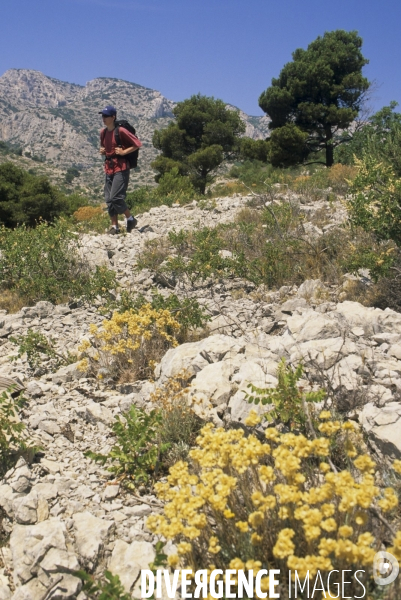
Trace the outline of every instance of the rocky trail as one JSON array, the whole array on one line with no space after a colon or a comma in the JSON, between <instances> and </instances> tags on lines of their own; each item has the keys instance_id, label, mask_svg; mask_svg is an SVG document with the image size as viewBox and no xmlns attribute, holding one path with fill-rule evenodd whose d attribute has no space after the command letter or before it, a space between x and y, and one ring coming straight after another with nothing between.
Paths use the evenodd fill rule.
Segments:
<instances>
[{"instance_id":1,"label":"rocky trail","mask_svg":"<svg viewBox=\"0 0 401 600\"><path fill-rule=\"evenodd\" d=\"M383 457L401 458L401 314L388 309L383 311L345 300L342 286L329 287L319 280L307 280L300 286L286 286L274 292L234 278L211 286L205 283L194 288L180 281L173 292L182 297L196 297L212 316L206 338L170 349L155 370L155 382L141 381L113 386L84 377L73 364L48 374L45 368L32 373L25 357L10 362L17 349L8 337L26 333L30 328L52 336L60 352L73 351L88 334L90 323L101 324L104 317L98 313L96 305L53 305L45 301L14 314L0 313L0 376L21 381L27 401L21 416L30 439L40 450L31 465L22 458L0 483L0 522L4 543L0 545L0 600L37 600L83 598L80 581L69 572L81 568L100 574L106 568L119 575L126 590L139 597L139 573L153 561L155 537L145 528L147 516L162 509L159 501L144 490L134 494L125 492L106 470L83 455L88 450L107 453L113 444L111 426L115 416L128 409L132 403L144 408L153 389L184 369L192 375L191 391L199 400L198 411L221 426L240 426L250 410L244 396L249 382L260 387L275 385L278 365L283 357L292 366L304 362L306 383L325 385L344 413L365 431L371 450ZM82 239L83 254L92 266L104 264L116 270L121 284L146 295L156 285L163 294L171 293L171 286L157 280L151 271L135 272L134 264L146 240L157 239L173 229L190 228L232 221L237 211L244 207L251 197L236 196L217 200L215 209L205 211L196 204L155 208L137 219L144 232L135 231L128 236L86 235ZM300 206L307 216L315 210L326 210L329 215L327 227L336 227L345 216L341 208L323 202Z\"/></svg>"}]
</instances>

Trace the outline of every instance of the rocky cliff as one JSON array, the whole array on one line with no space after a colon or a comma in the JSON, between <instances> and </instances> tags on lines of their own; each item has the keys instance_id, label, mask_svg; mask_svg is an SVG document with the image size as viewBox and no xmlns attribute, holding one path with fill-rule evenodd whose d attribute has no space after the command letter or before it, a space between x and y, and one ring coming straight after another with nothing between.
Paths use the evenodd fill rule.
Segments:
<instances>
[{"instance_id":1,"label":"rocky cliff","mask_svg":"<svg viewBox=\"0 0 401 600\"><path fill-rule=\"evenodd\" d=\"M134 173L133 180L144 184L152 181L153 175L150 164L157 154L151 142L154 129L165 127L173 117L172 111L174 104L159 92L130 82L112 78L97 78L82 86L53 79L38 71L19 69L10 69L0 77L0 139L22 148L23 152L40 159L51 167L65 169L74 165L83 170L81 182L90 187L98 183L102 162L97 152L99 135L102 124L98 113L106 104L112 104L119 108L118 118L126 118L134 125L143 144L140 163L141 171ZM249 117L241 111L241 115L247 126L246 135L256 139L266 137L268 121L267 117Z\"/></svg>"}]
</instances>

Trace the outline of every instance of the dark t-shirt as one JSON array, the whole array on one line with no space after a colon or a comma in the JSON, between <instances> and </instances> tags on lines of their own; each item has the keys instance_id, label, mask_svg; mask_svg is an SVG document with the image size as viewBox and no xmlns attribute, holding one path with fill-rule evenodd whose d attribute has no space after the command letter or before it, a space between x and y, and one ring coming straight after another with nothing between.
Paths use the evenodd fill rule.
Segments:
<instances>
[{"instance_id":1,"label":"dark t-shirt","mask_svg":"<svg viewBox=\"0 0 401 600\"><path fill-rule=\"evenodd\" d=\"M124 171L129 167L127 159L125 156L114 156L110 160L106 160L104 164L104 169L106 174L110 175L120 171ZM141 146L139 140L123 127L119 127L119 134L122 147L126 148L134 146L139 147ZM102 133L101 136L101 145L105 147L106 151L106 157L109 157L115 154L116 143L114 134L114 130L110 131L106 128L104 136L104 144L102 144Z\"/></svg>"}]
</instances>

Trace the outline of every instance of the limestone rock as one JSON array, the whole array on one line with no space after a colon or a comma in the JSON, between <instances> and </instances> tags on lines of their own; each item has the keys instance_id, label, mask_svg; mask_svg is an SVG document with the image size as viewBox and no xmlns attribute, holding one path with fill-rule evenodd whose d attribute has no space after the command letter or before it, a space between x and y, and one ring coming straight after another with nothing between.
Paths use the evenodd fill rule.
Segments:
<instances>
[{"instance_id":1,"label":"limestone rock","mask_svg":"<svg viewBox=\"0 0 401 600\"><path fill-rule=\"evenodd\" d=\"M371 403L365 405L360 415L359 419L364 429L382 452L388 456L399 459L401 458L401 438L400 434L401 428L401 403L391 402L380 408Z\"/></svg>"},{"instance_id":2,"label":"limestone rock","mask_svg":"<svg viewBox=\"0 0 401 600\"><path fill-rule=\"evenodd\" d=\"M149 564L154 560L155 553L153 545L145 541L135 541L129 544L121 540L117 540L108 565L108 569L115 574L119 575L121 581L127 593L131 591L136 581L139 579L141 570L149 568Z\"/></svg>"},{"instance_id":3,"label":"limestone rock","mask_svg":"<svg viewBox=\"0 0 401 600\"><path fill-rule=\"evenodd\" d=\"M84 511L73 515L73 522L77 549L80 556L86 561L95 562L98 556L103 547L104 543L114 529L114 523L94 516L89 511Z\"/></svg>"}]
</instances>

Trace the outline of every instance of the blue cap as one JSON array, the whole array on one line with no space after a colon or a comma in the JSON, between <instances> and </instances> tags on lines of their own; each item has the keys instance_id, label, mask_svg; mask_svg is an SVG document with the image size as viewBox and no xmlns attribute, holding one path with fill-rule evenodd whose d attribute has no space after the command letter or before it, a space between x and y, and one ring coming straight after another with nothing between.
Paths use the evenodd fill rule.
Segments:
<instances>
[{"instance_id":1,"label":"blue cap","mask_svg":"<svg viewBox=\"0 0 401 600\"><path fill-rule=\"evenodd\" d=\"M108 105L101 111L98 113L106 116L116 116L117 112L116 108L114 106L110 105Z\"/></svg>"}]
</instances>

